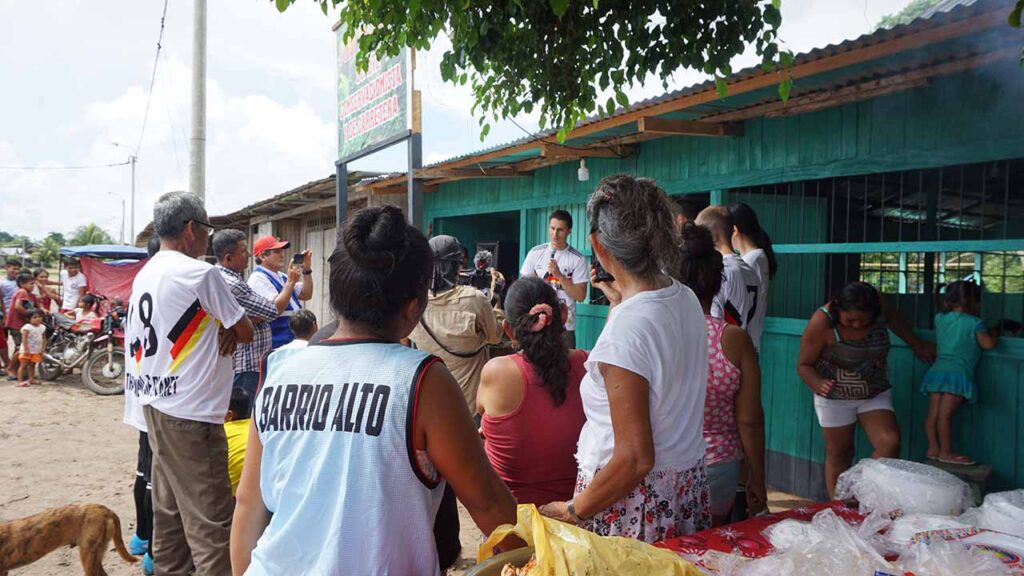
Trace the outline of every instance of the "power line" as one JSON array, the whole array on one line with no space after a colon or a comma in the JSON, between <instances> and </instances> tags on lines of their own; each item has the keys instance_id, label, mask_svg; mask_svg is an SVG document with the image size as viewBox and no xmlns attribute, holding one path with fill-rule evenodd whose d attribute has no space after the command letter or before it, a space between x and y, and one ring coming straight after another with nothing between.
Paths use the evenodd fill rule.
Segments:
<instances>
[{"instance_id":1,"label":"power line","mask_svg":"<svg viewBox=\"0 0 1024 576\"><path fill-rule=\"evenodd\" d=\"M130 163L130 161L122 161L124 162L117 163L94 165L51 166L0 166L0 170L71 170L94 169L123 166Z\"/></svg>"},{"instance_id":2,"label":"power line","mask_svg":"<svg viewBox=\"0 0 1024 576\"><path fill-rule=\"evenodd\" d=\"M154 85L156 78L157 68L162 47L162 40L165 27L165 21L168 4L168 0L165 1L160 22L160 30L158 35L157 46L148 94L143 123L137 145L135 148L137 155L141 148L148 120L148 116Z\"/></svg>"}]
</instances>

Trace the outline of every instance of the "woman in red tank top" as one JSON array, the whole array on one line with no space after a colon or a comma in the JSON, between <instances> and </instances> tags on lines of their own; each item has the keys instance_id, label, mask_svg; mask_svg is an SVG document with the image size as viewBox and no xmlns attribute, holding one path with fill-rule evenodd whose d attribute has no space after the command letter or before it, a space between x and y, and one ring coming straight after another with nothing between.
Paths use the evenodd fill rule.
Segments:
<instances>
[{"instance_id":1,"label":"woman in red tank top","mask_svg":"<svg viewBox=\"0 0 1024 576\"><path fill-rule=\"evenodd\" d=\"M484 367L477 396L477 408L482 417L482 432L489 461L520 504L530 503L540 505L555 501L564 501L572 498L577 472L577 464L574 456L579 435L585 421L579 387L584 374L585 351L568 349L562 338L564 326L556 293L549 285L534 277L523 277L509 288L506 298L507 319L504 328L521 346L521 353L492 359Z\"/></svg>"}]
</instances>

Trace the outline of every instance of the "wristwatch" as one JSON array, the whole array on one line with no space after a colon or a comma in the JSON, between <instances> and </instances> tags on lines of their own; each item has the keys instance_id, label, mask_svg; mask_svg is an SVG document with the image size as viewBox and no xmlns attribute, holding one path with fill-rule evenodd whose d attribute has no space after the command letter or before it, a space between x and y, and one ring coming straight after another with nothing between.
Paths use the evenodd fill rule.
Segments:
<instances>
[{"instance_id":1,"label":"wristwatch","mask_svg":"<svg viewBox=\"0 0 1024 576\"><path fill-rule=\"evenodd\" d=\"M305 275L310 275L312 274L312 270L307 268L308 269L303 269L302 274Z\"/></svg>"},{"instance_id":2,"label":"wristwatch","mask_svg":"<svg viewBox=\"0 0 1024 576\"><path fill-rule=\"evenodd\" d=\"M581 524L582 520L575 511L574 502L572 499L567 502L567 510L569 515L572 522L576 524Z\"/></svg>"}]
</instances>

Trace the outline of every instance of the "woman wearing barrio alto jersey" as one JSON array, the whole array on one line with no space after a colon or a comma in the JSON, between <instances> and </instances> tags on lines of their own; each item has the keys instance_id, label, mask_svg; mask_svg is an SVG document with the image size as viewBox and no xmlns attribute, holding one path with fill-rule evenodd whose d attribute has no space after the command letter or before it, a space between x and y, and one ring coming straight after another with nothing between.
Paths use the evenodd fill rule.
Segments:
<instances>
[{"instance_id":1,"label":"woman wearing barrio alto jersey","mask_svg":"<svg viewBox=\"0 0 1024 576\"><path fill-rule=\"evenodd\" d=\"M587 372L581 383L581 396L587 420L580 436L577 454L579 469L574 498L567 502L554 502L540 508L544 514L562 520L577 523L598 534L630 537L652 543L667 538L695 532L710 526L709 493L704 462L703 415L707 374L707 336L701 304L691 290L663 272L675 270L679 248L668 197L653 181L620 175L603 178L588 202L587 211L591 229L590 240L595 256L614 280L600 283L592 273L592 282L606 294L611 306L607 322L585 364Z\"/></svg>"},{"instance_id":2,"label":"woman wearing barrio alto jersey","mask_svg":"<svg viewBox=\"0 0 1024 576\"><path fill-rule=\"evenodd\" d=\"M427 303L427 289L432 273L431 251L425 236L407 223L400 209L387 206L363 209L352 215L330 260L330 303L340 322L334 336L302 349L277 351L268 357L254 408L246 463L238 491L231 543L232 567L235 575L326 574L369 575L373 574L440 575L433 526L447 481L485 535L502 523L515 523L515 501L488 463L459 387L444 365L431 355L399 345L417 323Z\"/></svg>"}]
</instances>

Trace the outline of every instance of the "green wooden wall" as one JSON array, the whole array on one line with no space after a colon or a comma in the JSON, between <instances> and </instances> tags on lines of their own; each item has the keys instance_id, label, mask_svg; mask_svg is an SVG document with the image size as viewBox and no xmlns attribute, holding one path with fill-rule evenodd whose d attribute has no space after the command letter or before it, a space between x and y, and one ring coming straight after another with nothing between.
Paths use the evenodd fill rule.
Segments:
<instances>
[{"instance_id":1,"label":"green wooden wall","mask_svg":"<svg viewBox=\"0 0 1024 576\"><path fill-rule=\"evenodd\" d=\"M425 219L439 222L451 217L519 210L521 251L546 241L547 216L555 207L570 210L576 222L570 242L587 255L585 201L601 177L622 172L654 178L670 194L712 192L712 199L727 200L729 188L1024 158L1024 116L1019 110L1024 98L1024 75L1013 61L967 73L933 80L929 87L797 116L748 120L742 138L673 137L644 142L633 157L622 159L588 159L591 181L578 183L574 163L539 169L531 177L452 182L425 196ZM823 461L823 445L811 404L811 396L796 377L795 366L800 331L806 319L823 300L825 256L813 253L780 255L780 270L770 296L769 319L762 346L763 383L770 451L812 466ZM962 450L995 466L994 488L1024 487L1024 343L1009 339L996 350L985 354L979 373L981 401L957 417ZM916 391L924 366L912 360L908 350L898 346L892 351L891 366L898 418L904 435L903 456L923 457L922 431L927 399ZM776 243L827 243L824 204L779 204L767 197L750 201ZM583 303L577 308L577 340L581 347L591 346L599 335L607 309ZM811 480L795 467L780 487L807 496L820 496ZM867 455L863 437L858 440L858 455Z\"/></svg>"}]
</instances>

